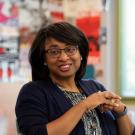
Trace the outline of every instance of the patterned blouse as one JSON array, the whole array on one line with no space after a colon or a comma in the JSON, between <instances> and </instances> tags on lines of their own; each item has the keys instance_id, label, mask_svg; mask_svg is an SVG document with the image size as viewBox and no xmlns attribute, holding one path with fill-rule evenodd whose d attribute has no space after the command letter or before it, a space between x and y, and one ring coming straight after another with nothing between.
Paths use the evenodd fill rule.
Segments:
<instances>
[{"instance_id":1,"label":"patterned blouse","mask_svg":"<svg viewBox=\"0 0 135 135\"><path fill-rule=\"evenodd\" d=\"M82 118L83 124L84 122L85 135L102 135L102 131L100 125L100 124L97 113L96 112L94 108L93 110L89 110L85 113L84 114ZM71 103L74 105L78 103L82 100L86 98L86 95L83 93L74 92L68 91L63 88L62 88L59 86L58 86L64 93L66 97L70 99Z\"/></svg>"}]
</instances>

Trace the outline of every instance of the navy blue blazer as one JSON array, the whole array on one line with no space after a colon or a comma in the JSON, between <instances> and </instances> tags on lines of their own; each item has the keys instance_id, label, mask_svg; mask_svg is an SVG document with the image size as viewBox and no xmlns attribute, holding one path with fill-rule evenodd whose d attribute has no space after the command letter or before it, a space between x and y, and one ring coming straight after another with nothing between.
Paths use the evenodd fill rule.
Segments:
<instances>
[{"instance_id":1,"label":"navy blue blazer","mask_svg":"<svg viewBox=\"0 0 135 135\"><path fill-rule=\"evenodd\" d=\"M17 99L15 111L16 111L17 122L20 132L21 132L25 135L47 135L47 130L46 125L47 123L56 119L66 112L68 109L72 107L72 104L70 100L66 98L62 91L49 79L48 80L36 81L30 82L24 85L21 90L19 94ZM100 112L97 107L96 109L100 122L103 133L103 135L118 135L118 133L116 121L112 113L109 111L105 113L100 113ZM105 89L101 84L96 81L92 80L82 80L78 82L79 87L80 86L87 96L91 94L100 90L100 91L104 91ZM81 119L79 122L70 134L71 135L85 135L83 123Z\"/></svg>"}]
</instances>

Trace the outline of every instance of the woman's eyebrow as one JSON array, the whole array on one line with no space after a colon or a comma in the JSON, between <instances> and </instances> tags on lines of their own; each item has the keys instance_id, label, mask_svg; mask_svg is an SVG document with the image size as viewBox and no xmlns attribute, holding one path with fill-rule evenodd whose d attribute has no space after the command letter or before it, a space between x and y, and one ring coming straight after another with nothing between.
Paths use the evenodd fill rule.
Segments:
<instances>
[{"instance_id":1,"label":"woman's eyebrow","mask_svg":"<svg viewBox=\"0 0 135 135\"><path fill-rule=\"evenodd\" d=\"M48 47L50 48L54 47L58 47L58 45L56 44L52 44Z\"/></svg>"}]
</instances>

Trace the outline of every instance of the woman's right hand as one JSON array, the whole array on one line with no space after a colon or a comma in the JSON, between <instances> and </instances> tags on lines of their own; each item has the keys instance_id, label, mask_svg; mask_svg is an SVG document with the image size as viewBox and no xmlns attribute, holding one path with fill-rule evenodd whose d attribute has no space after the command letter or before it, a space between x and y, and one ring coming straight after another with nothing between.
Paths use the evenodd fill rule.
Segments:
<instances>
[{"instance_id":1,"label":"woman's right hand","mask_svg":"<svg viewBox=\"0 0 135 135\"><path fill-rule=\"evenodd\" d=\"M113 98L115 100L120 100L121 98L121 97L112 92L108 91L102 91L104 92L99 91L99 92L94 93L90 95L84 100L83 101L85 104L87 109L93 109L102 104L104 104L115 107L119 105L117 103L113 103L111 102Z\"/></svg>"}]
</instances>

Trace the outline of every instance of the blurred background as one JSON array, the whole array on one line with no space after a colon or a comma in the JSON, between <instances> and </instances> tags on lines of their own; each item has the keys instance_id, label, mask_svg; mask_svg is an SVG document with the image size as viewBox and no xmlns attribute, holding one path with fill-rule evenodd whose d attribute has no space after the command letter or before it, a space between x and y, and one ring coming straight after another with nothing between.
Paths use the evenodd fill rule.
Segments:
<instances>
[{"instance_id":1,"label":"blurred background","mask_svg":"<svg viewBox=\"0 0 135 135\"><path fill-rule=\"evenodd\" d=\"M134 54L135 46L135 37L134 39L135 31L135 20L134 16L135 10L135 0L0 0L0 135L17 135L16 127L15 106L18 93L23 84L31 80L31 71L30 66L28 62L28 52L32 42L37 32L42 25L46 25L55 22L66 21L76 26L83 31L86 35L89 41L89 46L90 50L88 58L87 69L84 78L91 78L95 79L104 84L107 89L115 92L121 96L123 101L127 106L129 110L129 115L134 123L135 123L135 53Z\"/></svg>"}]
</instances>

